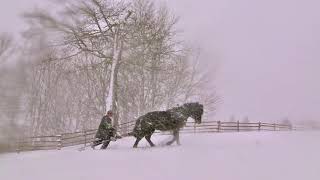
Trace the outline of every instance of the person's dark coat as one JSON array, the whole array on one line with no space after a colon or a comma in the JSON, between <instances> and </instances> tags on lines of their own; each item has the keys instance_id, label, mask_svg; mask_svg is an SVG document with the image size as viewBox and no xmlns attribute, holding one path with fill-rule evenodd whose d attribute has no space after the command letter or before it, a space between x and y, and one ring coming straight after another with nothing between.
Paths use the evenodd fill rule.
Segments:
<instances>
[{"instance_id":1,"label":"person's dark coat","mask_svg":"<svg viewBox=\"0 0 320 180\"><path fill-rule=\"evenodd\" d=\"M106 139L109 136L114 133L114 128L112 126L112 121L110 117L106 115L102 118L102 119L99 126L98 130L96 134L96 138L102 139Z\"/></svg>"}]
</instances>

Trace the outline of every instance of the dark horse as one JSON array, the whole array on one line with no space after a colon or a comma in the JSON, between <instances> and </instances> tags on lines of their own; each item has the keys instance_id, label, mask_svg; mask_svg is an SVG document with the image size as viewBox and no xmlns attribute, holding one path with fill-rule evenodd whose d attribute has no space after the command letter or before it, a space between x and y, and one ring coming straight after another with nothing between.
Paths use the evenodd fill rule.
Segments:
<instances>
[{"instance_id":1,"label":"dark horse","mask_svg":"<svg viewBox=\"0 0 320 180\"><path fill-rule=\"evenodd\" d=\"M138 118L132 133L129 133L137 138L133 147L136 148L140 140L145 136L146 139L152 147L156 145L151 141L151 137L155 130L166 131L172 131L174 136L172 140L166 143L170 146L175 140L179 146L180 145L179 136L179 132L180 128L184 127L188 118L190 117L194 119L196 123L200 124L203 113L203 105L198 103L186 103L184 105L170 109L166 111L156 111L150 112Z\"/></svg>"}]
</instances>

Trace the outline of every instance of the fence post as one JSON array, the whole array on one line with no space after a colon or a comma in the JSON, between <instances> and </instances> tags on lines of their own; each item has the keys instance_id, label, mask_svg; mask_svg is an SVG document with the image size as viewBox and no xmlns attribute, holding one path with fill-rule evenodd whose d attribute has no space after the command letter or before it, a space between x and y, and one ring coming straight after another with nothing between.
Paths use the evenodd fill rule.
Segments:
<instances>
[{"instance_id":1,"label":"fence post","mask_svg":"<svg viewBox=\"0 0 320 180\"><path fill-rule=\"evenodd\" d=\"M237 130L239 133L240 129L240 124L238 120L237 122Z\"/></svg>"},{"instance_id":2,"label":"fence post","mask_svg":"<svg viewBox=\"0 0 320 180\"><path fill-rule=\"evenodd\" d=\"M85 142L84 143L84 147L86 147L86 141L87 143L86 134L86 130L84 130L84 136Z\"/></svg>"},{"instance_id":3,"label":"fence post","mask_svg":"<svg viewBox=\"0 0 320 180\"><path fill-rule=\"evenodd\" d=\"M276 123L273 124L274 127L274 131L276 131Z\"/></svg>"},{"instance_id":4,"label":"fence post","mask_svg":"<svg viewBox=\"0 0 320 180\"><path fill-rule=\"evenodd\" d=\"M258 131L262 130L261 129L261 122L259 122L258 125Z\"/></svg>"},{"instance_id":5,"label":"fence post","mask_svg":"<svg viewBox=\"0 0 320 180\"><path fill-rule=\"evenodd\" d=\"M62 135L56 135L57 141L56 139L57 143L57 150L61 150L62 146Z\"/></svg>"},{"instance_id":6,"label":"fence post","mask_svg":"<svg viewBox=\"0 0 320 180\"><path fill-rule=\"evenodd\" d=\"M16 141L16 152L19 153L20 153L20 138L18 137Z\"/></svg>"},{"instance_id":7,"label":"fence post","mask_svg":"<svg viewBox=\"0 0 320 180\"><path fill-rule=\"evenodd\" d=\"M220 132L221 126L221 121L216 122L218 123L218 132Z\"/></svg>"}]
</instances>

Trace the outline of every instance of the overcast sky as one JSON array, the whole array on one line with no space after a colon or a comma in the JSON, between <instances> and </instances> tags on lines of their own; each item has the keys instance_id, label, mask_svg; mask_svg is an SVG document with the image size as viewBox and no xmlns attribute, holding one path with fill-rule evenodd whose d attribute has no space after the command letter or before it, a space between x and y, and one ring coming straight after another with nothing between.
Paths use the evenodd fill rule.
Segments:
<instances>
[{"instance_id":1,"label":"overcast sky","mask_svg":"<svg viewBox=\"0 0 320 180\"><path fill-rule=\"evenodd\" d=\"M180 16L179 28L183 29L185 39L194 45L202 48L203 63L212 68L218 64L219 70L214 84L217 88L223 100L216 117L218 119L226 119L233 115L237 118L248 116L251 121L276 121L285 117L293 120L312 119L320 119L320 58L320 0L314 0L192 0L166 0L168 5L176 15ZM0 4L0 31L4 31L18 33L24 26L18 16L22 11L31 7L36 3L46 4L45 0L14 0L6 1L2 0Z\"/></svg>"}]
</instances>

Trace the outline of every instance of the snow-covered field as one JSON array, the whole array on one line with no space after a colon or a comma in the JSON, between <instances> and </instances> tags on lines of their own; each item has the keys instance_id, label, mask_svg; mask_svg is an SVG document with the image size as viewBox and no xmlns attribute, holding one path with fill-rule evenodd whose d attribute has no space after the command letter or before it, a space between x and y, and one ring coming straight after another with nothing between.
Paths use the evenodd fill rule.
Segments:
<instances>
[{"instance_id":1,"label":"snow-covered field","mask_svg":"<svg viewBox=\"0 0 320 180\"><path fill-rule=\"evenodd\" d=\"M78 151L76 147L55 151L42 151L6 154L0 156L0 180L102 180L142 180L146 179L155 180L256 180L320 180L320 132L249 132L247 133L195 134L181 135L181 146L176 145L168 147L160 145L168 140L169 136L155 136L152 140L160 146L153 148L148 147L146 141L141 141L139 149L131 149L134 139L130 138L125 138L112 143L108 150L92 150L88 148L84 151Z\"/></svg>"}]
</instances>

